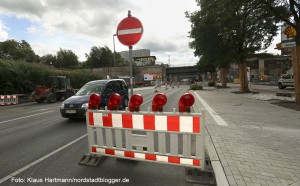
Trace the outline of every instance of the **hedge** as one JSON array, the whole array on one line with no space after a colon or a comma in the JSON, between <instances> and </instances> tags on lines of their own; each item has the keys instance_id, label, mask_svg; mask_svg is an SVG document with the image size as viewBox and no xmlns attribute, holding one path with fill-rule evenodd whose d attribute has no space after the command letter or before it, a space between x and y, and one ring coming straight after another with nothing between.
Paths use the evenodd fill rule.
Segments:
<instances>
[{"instance_id":1,"label":"hedge","mask_svg":"<svg viewBox=\"0 0 300 186\"><path fill-rule=\"evenodd\" d=\"M21 94L27 94L31 93L34 89L36 85L46 85L50 76L65 76L70 78L72 87L78 89L82 87L85 83L90 81L99 79L103 79L104 75L96 74L92 73L90 69L79 69L75 70L61 69L49 68L51 67L41 64L33 63L29 63L24 61L4 60L0 60L0 95Z\"/></svg>"}]
</instances>

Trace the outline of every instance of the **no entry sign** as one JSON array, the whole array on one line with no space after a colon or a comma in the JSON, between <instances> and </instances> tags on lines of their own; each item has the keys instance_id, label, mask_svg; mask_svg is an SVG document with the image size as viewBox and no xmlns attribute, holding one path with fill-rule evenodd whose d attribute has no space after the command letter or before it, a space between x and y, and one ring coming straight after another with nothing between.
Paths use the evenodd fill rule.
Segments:
<instances>
[{"instance_id":1,"label":"no entry sign","mask_svg":"<svg viewBox=\"0 0 300 186\"><path fill-rule=\"evenodd\" d=\"M131 46L135 44L141 39L143 32L143 28L142 24L140 20L134 17L132 17L130 11L128 13L128 17L123 19L119 24L117 28L117 36L120 42L125 45L127 46Z\"/></svg>"}]
</instances>

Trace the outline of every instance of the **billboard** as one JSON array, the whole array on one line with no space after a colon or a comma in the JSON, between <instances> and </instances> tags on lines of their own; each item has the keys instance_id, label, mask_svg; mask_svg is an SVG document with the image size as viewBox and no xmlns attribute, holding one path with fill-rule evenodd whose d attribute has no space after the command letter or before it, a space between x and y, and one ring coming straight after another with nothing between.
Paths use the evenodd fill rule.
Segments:
<instances>
[{"instance_id":1,"label":"billboard","mask_svg":"<svg viewBox=\"0 0 300 186\"><path fill-rule=\"evenodd\" d=\"M160 72L158 73L145 73L144 76L144 81L156 81L158 79L162 79L162 73Z\"/></svg>"}]
</instances>

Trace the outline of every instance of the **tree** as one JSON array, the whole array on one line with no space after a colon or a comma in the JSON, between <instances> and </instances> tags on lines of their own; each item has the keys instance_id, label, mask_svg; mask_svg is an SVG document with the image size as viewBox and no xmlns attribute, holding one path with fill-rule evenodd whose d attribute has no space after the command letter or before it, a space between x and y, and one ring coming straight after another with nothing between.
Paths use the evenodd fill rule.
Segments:
<instances>
[{"instance_id":1,"label":"tree","mask_svg":"<svg viewBox=\"0 0 300 186\"><path fill-rule=\"evenodd\" d=\"M230 41L231 48L233 49L233 53L235 61L239 66L239 75L241 87L240 90L242 92L249 92L248 82L246 75L246 60L247 56L263 49L265 49L270 45L273 38L277 32L277 24L279 20L275 18L273 14L271 14L263 9L257 1L239 0L234 0L230 1L220 0L218 3L218 9L217 13L218 21L220 25L220 33L224 39L222 40Z\"/></svg>"},{"instance_id":2,"label":"tree","mask_svg":"<svg viewBox=\"0 0 300 186\"><path fill-rule=\"evenodd\" d=\"M296 38L295 36L296 45L297 46L292 49L293 65L294 74L295 94L295 98L296 104L300 105L300 33L300 12L299 14L300 8L300 4L299 0L257 0L262 4L260 5L264 5L265 10L271 13L279 19L288 25L292 26L296 31Z\"/></svg>"},{"instance_id":3,"label":"tree","mask_svg":"<svg viewBox=\"0 0 300 186\"><path fill-rule=\"evenodd\" d=\"M109 67L113 65L113 61L114 59L112 51L106 46L104 47L99 47L93 46L89 54L85 54L87 58L86 62L88 67L94 68Z\"/></svg>"},{"instance_id":4,"label":"tree","mask_svg":"<svg viewBox=\"0 0 300 186\"><path fill-rule=\"evenodd\" d=\"M231 50L227 41L222 38L219 31L222 28L219 28L218 18L214 12L210 10L217 6L218 1L206 0L197 1L202 10L191 13L192 14L186 13L186 15L192 24L192 28L190 34L190 38L195 39L190 43L190 47L195 49L194 55L201 57L197 65L198 69L201 71L205 70L210 72L212 76L212 80L215 81L215 73L217 68L221 69L222 73L223 71L228 68L233 59L232 60ZM222 86L227 88L226 81L226 74L224 74L222 81Z\"/></svg>"},{"instance_id":5,"label":"tree","mask_svg":"<svg viewBox=\"0 0 300 186\"><path fill-rule=\"evenodd\" d=\"M57 52L57 56L56 58L57 60L52 64L56 67L63 68L73 68L77 66L78 66L78 58L76 54L70 50L63 49L59 48L61 49Z\"/></svg>"},{"instance_id":6,"label":"tree","mask_svg":"<svg viewBox=\"0 0 300 186\"><path fill-rule=\"evenodd\" d=\"M20 41L22 42L15 40L6 40L8 41L0 42L0 58L3 59L23 60L24 60L28 62L38 62L39 58L39 56L35 55L35 54L30 45L24 40Z\"/></svg>"},{"instance_id":7,"label":"tree","mask_svg":"<svg viewBox=\"0 0 300 186\"><path fill-rule=\"evenodd\" d=\"M196 65L197 68L200 73L203 73L210 72L211 77L213 82L215 82L216 68L215 63L213 61L209 61L205 56L202 56Z\"/></svg>"},{"instance_id":8,"label":"tree","mask_svg":"<svg viewBox=\"0 0 300 186\"><path fill-rule=\"evenodd\" d=\"M47 54L47 55L41 57L40 59L40 63L47 65L52 65L57 64L55 65L59 64L57 62L56 56L55 56L51 54Z\"/></svg>"}]
</instances>

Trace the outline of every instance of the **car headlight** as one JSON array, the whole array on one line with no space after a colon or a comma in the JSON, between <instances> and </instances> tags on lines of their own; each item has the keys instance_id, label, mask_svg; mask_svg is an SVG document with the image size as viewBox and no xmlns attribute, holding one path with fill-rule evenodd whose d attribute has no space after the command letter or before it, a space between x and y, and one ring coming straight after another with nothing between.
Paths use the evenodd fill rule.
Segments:
<instances>
[{"instance_id":1,"label":"car headlight","mask_svg":"<svg viewBox=\"0 0 300 186\"><path fill-rule=\"evenodd\" d=\"M87 108L88 107L88 103L83 103L85 104L82 104L81 108Z\"/></svg>"},{"instance_id":2,"label":"car headlight","mask_svg":"<svg viewBox=\"0 0 300 186\"><path fill-rule=\"evenodd\" d=\"M63 109L64 109L64 103L62 103L60 108Z\"/></svg>"}]
</instances>

